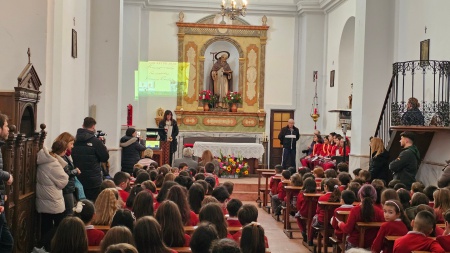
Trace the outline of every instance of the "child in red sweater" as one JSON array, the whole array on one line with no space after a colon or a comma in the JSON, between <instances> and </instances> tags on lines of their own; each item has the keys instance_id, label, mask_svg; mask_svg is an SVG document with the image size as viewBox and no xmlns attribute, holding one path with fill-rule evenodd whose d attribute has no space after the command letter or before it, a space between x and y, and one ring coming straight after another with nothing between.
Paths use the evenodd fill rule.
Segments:
<instances>
[{"instance_id":1,"label":"child in red sweater","mask_svg":"<svg viewBox=\"0 0 450 253\"><path fill-rule=\"evenodd\" d=\"M245 204L239 209L238 214L238 218L243 227L253 222L257 222L258 216L258 210L255 205L251 204ZM232 235L232 238L239 244L240 244L242 233L242 229ZM267 248L269 248L267 237L264 234L264 239L266 249Z\"/></svg>"},{"instance_id":2,"label":"child in red sweater","mask_svg":"<svg viewBox=\"0 0 450 253\"><path fill-rule=\"evenodd\" d=\"M444 250L447 252L450 251L450 210L448 210L444 215L445 225L445 229L442 235L437 237L436 239Z\"/></svg>"},{"instance_id":3,"label":"child in red sweater","mask_svg":"<svg viewBox=\"0 0 450 253\"><path fill-rule=\"evenodd\" d=\"M86 229L88 240L88 245L91 246L99 246L102 240L105 235L103 231L97 229L96 230L92 224L91 226L91 221L93 220L95 213L95 209L94 204L90 201L85 199L78 202L76 206L74 208L74 216L78 217L84 222Z\"/></svg>"},{"instance_id":4,"label":"child in red sweater","mask_svg":"<svg viewBox=\"0 0 450 253\"><path fill-rule=\"evenodd\" d=\"M434 253L445 253L444 249L439 245L438 241L431 238L427 237L433 230L433 225L435 222L435 218L433 214L427 211L420 211L416 216L412 223L413 231L408 232L407 235L404 236L395 240L393 252L396 253L409 253L413 251L430 251Z\"/></svg>"},{"instance_id":5,"label":"child in red sweater","mask_svg":"<svg viewBox=\"0 0 450 253\"><path fill-rule=\"evenodd\" d=\"M354 207L350 212L347 223L338 220L338 227L344 232L342 233L348 234L346 249L349 249L354 247L358 247L359 243L359 230L356 225L357 222L383 222L384 218L383 211L378 207L373 205L377 198L377 194L375 189L371 184L366 184L361 187L358 193L359 197L361 201L361 205ZM364 248L369 249L378 232L378 228L374 228L372 229L367 229L365 233Z\"/></svg>"},{"instance_id":6,"label":"child in red sweater","mask_svg":"<svg viewBox=\"0 0 450 253\"><path fill-rule=\"evenodd\" d=\"M130 193L125 190L129 187L130 181L130 179L128 174L122 171L118 171L114 176L114 178L113 180L115 184L119 194L124 204L124 208Z\"/></svg>"},{"instance_id":7,"label":"child in red sweater","mask_svg":"<svg viewBox=\"0 0 450 253\"><path fill-rule=\"evenodd\" d=\"M411 230L410 221L406 215L401 204L399 200L387 200L383 207L385 221L381 226L375 239L372 245L372 252L381 252L382 249L384 253L392 253L392 248L387 246L386 244L382 245L386 235L387 236L403 236Z\"/></svg>"},{"instance_id":8,"label":"child in red sweater","mask_svg":"<svg viewBox=\"0 0 450 253\"><path fill-rule=\"evenodd\" d=\"M232 199L228 201L227 206L228 215L230 215L227 218L228 227L242 227L242 226L238 219L237 214L239 210L242 206L243 205L241 201L238 199Z\"/></svg>"},{"instance_id":9,"label":"child in red sweater","mask_svg":"<svg viewBox=\"0 0 450 253\"><path fill-rule=\"evenodd\" d=\"M332 226L335 230L335 235L337 239L342 240L342 236L343 234L341 230L339 229L338 224L338 219L335 217L338 217L338 211L350 211L354 207L353 205L354 201L355 203L356 197L353 191L348 190L344 190L341 194L341 203L342 205L334 210L334 214L332 218L331 219L331 224Z\"/></svg>"},{"instance_id":10,"label":"child in red sweater","mask_svg":"<svg viewBox=\"0 0 450 253\"><path fill-rule=\"evenodd\" d=\"M303 183L303 187L302 191L298 194L297 199L296 206L297 212L295 216L297 221L297 223L302 233L304 243L305 242L307 241L306 224L306 220L303 218L307 218L308 214L308 204L306 201L304 194L307 193L315 193L316 191L316 183L314 179L312 178L306 178ZM312 210L315 210L317 207L317 198L312 199L315 201L312 205Z\"/></svg>"},{"instance_id":11,"label":"child in red sweater","mask_svg":"<svg viewBox=\"0 0 450 253\"><path fill-rule=\"evenodd\" d=\"M283 182L279 182L278 185L277 190L278 194L271 197L272 203L271 201L272 205L273 213L277 215L281 215L281 204L284 199L285 195L283 187ZM284 180L286 180L290 179L291 174L289 170L285 170L282 172L282 176Z\"/></svg>"},{"instance_id":12,"label":"child in red sweater","mask_svg":"<svg viewBox=\"0 0 450 253\"><path fill-rule=\"evenodd\" d=\"M270 178L269 186L270 192L270 196L277 194L277 192L279 180L274 180L274 177L279 177L283 176L281 174L283 170L283 167L280 165L276 165L275 168L275 172L276 174Z\"/></svg>"}]
</instances>

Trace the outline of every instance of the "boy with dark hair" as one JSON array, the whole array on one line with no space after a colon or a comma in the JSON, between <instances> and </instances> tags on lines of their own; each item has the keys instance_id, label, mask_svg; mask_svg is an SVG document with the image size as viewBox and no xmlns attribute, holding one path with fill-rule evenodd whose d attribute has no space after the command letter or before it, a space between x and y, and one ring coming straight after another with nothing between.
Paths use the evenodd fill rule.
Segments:
<instances>
[{"instance_id":1,"label":"boy with dark hair","mask_svg":"<svg viewBox=\"0 0 450 253\"><path fill-rule=\"evenodd\" d=\"M425 188L425 186L422 182L418 181L416 182L414 182L411 186L411 194L413 194L417 192L423 192Z\"/></svg>"},{"instance_id":2,"label":"boy with dark hair","mask_svg":"<svg viewBox=\"0 0 450 253\"><path fill-rule=\"evenodd\" d=\"M274 214L277 215L281 215L281 206L282 202L284 199L285 195L283 185L283 180L289 180L291 175L290 171L288 170L284 170L282 173L282 180L278 183L277 192L279 192L271 197L272 201L272 209Z\"/></svg>"},{"instance_id":3,"label":"boy with dark hair","mask_svg":"<svg viewBox=\"0 0 450 253\"><path fill-rule=\"evenodd\" d=\"M349 168L347 163L345 162L341 162L337 164L337 172L339 173L343 172L347 172L347 173L349 172Z\"/></svg>"},{"instance_id":4,"label":"boy with dark hair","mask_svg":"<svg viewBox=\"0 0 450 253\"><path fill-rule=\"evenodd\" d=\"M226 207L228 212L229 216L227 219L228 227L242 227L242 226L238 219L237 215L239 210L242 206L243 205L241 201L238 199L233 199L229 200Z\"/></svg>"},{"instance_id":5,"label":"boy with dark hair","mask_svg":"<svg viewBox=\"0 0 450 253\"><path fill-rule=\"evenodd\" d=\"M241 223L243 227L253 222L257 222L258 216L258 210L255 205L251 204L244 204L239 210L237 215L238 217L239 222ZM232 236L235 241L239 243L240 243L240 239L242 234L242 229L233 234ZM267 238L268 237L264 236L264 240L267 248L269 247Z\"/></svg>"},{"instance_id":6,"label":"boy with dark hair","mask_svg":"<svg viewBox=\"0 0 450 253\"><path fill-rule=\"evenodd\" d=\"M359 177L359 174L362 169L360 168L356 168L358 169L353 170L353 173L356 179L357 178Z\"/></svg>"},{"instance_id":7,"label":"boy with dark hair","mask_svg":"<svg viewBox=\"0 0 450 253\"><path fill-rule=\"evenodd\" d=\"M438 189L436 186L430 185L424 188L423 192L428 198L430 202L429 201L429 206L434 208L434 197L433 195L434 191Z\"/></svg>"},{"instance_id":8,"label":"boy with dark hair","mask_svg":"<svg viewBox=\"0 0 450 253\"><path fill-rule=\"evenodd\" d=\"M205 172L206 170L205 176L208 177L210 176L215 178L216 183L215 184L216 186L219 185L219 178L214 174L215 166L213 163L209 162L207 164L206 162L205 168Z\"/></svg>"},{"instance_id":9,"label":"boy with dark hair","mask_svg":"<svg viewBox=\"0 0 450 253\"><path fill-rule=\"evenodd\" d=\"M227 190L230 196L232 195L234 188L234 183L230 181L227 181L223 183L222 186L224 186Z\"/></svg>"},{"instance_id":10,"label":"boy with dark hair","mask_svg":"<svg viewBox=\"0 0 450 253\"><path fill-rule=\"evenodd\" d=\"M178 167L179 171L182 172L180 171L184 171L188 169L189 169L187 164L183 162L179 164Z\"/></svg>"},{"instance_id":11,"label":"boy with dark hair","mask_svg":"<svg viewBox=\"0 0 450 253\"><path fill-rule=\"evenodd\" d=\"M394 244L393 253L409 253L413 251L430 251L436 253L445 253L444 249L439 245L439 242L431 238L427 237L433 230L433 224L435 224L435 218L433 214L427 211L420 211L412 222L413 230L407 233L406 235L395 240Z\"/></svg>"},{"instance_id":12,"label":"boy with dark hair","mask_svg":"<svg viewBox=\"0 0 450 253\"><path fill-rule=\"evenodd\" d=\"M332 226L335 230L335 234L338 239L342 240L343 231L339 228L338 224L339 220L336 217L338 216L337 212L340 211L349 211L354 207L353 204L356 200L356 197L353 191L349 190L346 190L342 191L340 202L342 205L335 209L333 217L331 219L331 224Z\"/></svg>"},{"instance_id":13,"label":"boy with dark hair","mask_svg":"<svg viewBox=\"0 0 450 253\"><path fill-rule=\"evenodd\" d=\"M205 174L201 173L199 173L194 176L195 181L201 180L205 180L206 178Z\"/></svg>"},{"instance_id":14,"label":"boy with dark hair","mask_svg":"<svg viewBox=\"0 0 450 253\"><path fill-rule=\"evenodd\" d=\"M129 192L126 191L127 187L128 188L130 180L129 175L128 173L121 171L120 171L115 174L113 179L114 183L123 202L125 204L129 196Z\"/></svg>"},{"instance_id":15,"label":"boy with dark hair","mask_svg":"<svg viewBox=\"0 0 450 253\"><path fill-rule=\"evenodd\" d=\"M271 195L277 194L278 183L277 181L279 180L274 180L274 177L278 177L282 176L281 174L283 170L283 167L280 165L276 165L275 168L275 172L276 174L270 178L269 189L270 187L270 195L273 196Z\"/></svg>"},{"instance_id":16,"label":"boy with dark hair","mask_svg":"<svg viewBox=\"0 0 450 253\"><path fill-rule=\"evenodd\" d=\"M367 170L361 170L358 175L360 176L358 177L366 183L370 183L371 181L371 175L369 171Z\"/></svg>"},{"instance_id":17,"label":"boy with dark hair","mask_svg":"<svg viewBox=\"0 0 450 253\"><path fill-rule=\"evenodd\" d=\"M396 191L400 189L406 189L406 185L402 183L398 183L394 185L394 190L396 190Z\"/></svg>"},{"instance_id":18,"label":"boy with dark hair","mask_svg":"<svg viewBox=\"0 0 450 253\"><path fill-rule=\"evenodd\" d=\"M401 183L401 181L399 180L394 179L392 180L388 183L388 188L394 189L394 186L399 183Z\"/></svg>"}]
</instances>

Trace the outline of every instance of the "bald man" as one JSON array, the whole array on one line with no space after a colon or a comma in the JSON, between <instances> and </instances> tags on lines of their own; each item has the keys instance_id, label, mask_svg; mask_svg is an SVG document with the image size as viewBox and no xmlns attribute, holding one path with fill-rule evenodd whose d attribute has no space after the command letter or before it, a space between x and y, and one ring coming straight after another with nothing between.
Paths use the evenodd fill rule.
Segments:
<instances>
[{"instance_id":1,"label":"bald man","mask_svg":"<svg viewBox=\"0 0 450 253\"><path fill-rule=\"evenodd\" d=\"M287 126L282 128L278 136L278 138L283 146L282 165L284 169L286 169L292 166L296 168L296 144L300 136L298 128L294 126L294 122L295 123L293 119L289 119L288 121L288 125Z\"/></svg>"}]
</instances>

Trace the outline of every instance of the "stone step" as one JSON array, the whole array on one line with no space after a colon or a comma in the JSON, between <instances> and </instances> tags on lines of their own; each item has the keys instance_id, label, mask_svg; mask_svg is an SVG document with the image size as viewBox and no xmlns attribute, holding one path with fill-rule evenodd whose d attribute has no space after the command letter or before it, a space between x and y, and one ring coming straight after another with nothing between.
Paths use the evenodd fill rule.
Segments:
<instances>
[{"instance_id":1,"label":"stone step","mask_svg":"<svg viewBox=\"0 0 450 253\"><path fill-rule=\"evenodd\" d=\"M234 190L232 196L231 194L231 198L240 199L238 200L245 201L256 201L256 200L258 197L258 195L256 191L254 192L242 191L238 191Z\"/></svg>"}]
</instances>

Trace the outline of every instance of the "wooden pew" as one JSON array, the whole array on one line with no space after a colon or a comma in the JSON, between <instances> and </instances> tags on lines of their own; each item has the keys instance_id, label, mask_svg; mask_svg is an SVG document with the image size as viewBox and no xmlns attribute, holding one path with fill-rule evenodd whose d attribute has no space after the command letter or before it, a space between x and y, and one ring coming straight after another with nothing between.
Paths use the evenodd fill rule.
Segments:
<instances>
[{"instance_id":1,"label":"wooden pew","mask_svg":"<svg viewBox=\"0 0 450 253\"><path fill-rule=\"evenodd\" d=\"M330 221L331 217L329 217L330 210L333 210L342 205L340 202L331 202L319 201L318 204L319 205L323 206L325 211L324 218L324 222L323 231L319 230L318 237L318 253L321 253L322 239L323 237L323 249L325 253L327 253L328 246L328 239L330 235L329 233L330 227Z\"/></svg>"},{"instance_id":2,"label":"wooden pew","mask_svg":"<svg viewBox=\"0 0 450 253\"><path fill-rule=\"evenodd\" d=\"M308 213L307 217L306 228L308 229L311 227L312 219L314 215L316 210L314 209L313 211L313 205L314 199L318 199L320 196L325 195L322 193L306 193L304 194L305 200L308 204L308 209L307 207ZM308 233L308 240L311 239L312 239L312 235L309 234L309 230ZM306 243L306 247L310 247L307 245Z\"/></svg>"},{"instance_id":3,"label":"wooden pew","mask_svg":"<svg viewBox=\"0 0 450 253\"><path fill-rule=\"evenodd\" d=\"M262 174L265 178L265 187L263 195L263 206L264 210L270 214L270 208L268 205L269 191L270 193L269 186L269 178L275 175L275 173L273 172L263 172ZM277 185L282 179L281 175L276 177L273 177L273 181L274 179Z\"/></svg>"},{"instance_id":4,"label":"wooden pew","mask_svg":"<svg viewBox=\"0 0 450 253\"><path fill-rule=\"evenodd\" d=\"M282 178L281 184L282 182L282 187L285 188L285 187L290 185L291 183L291 181L289 180L283 180ZM279 215L278 215L274 212L272 212L272 216L276 221L280 221ZM282 210L282 214L283 220L285 216L285 211L286 207L281 206ZM282 202L285 200L281 200ZM284 220L282 221L284 224Z\"/></svg>"},{"instance_id":5,"label":"wooden pew","mask_svg":"<svg viewBox=\"0 0 450 253\"><path fill-rule=\"evenodd\" d=\"M105 225L94 225L94 229L100 230L104 232L105 233L107 233L109 231L110 227L111 226Z\"/></svg>"},{"instance_id":6,"label":"wooden pew","mask_svg":"<svg viewBox=\"0 0 450 253\"><path fill-rule=\"evenodd\" d=\"M257 202L259 207L261 207L261 203L262 203L260 196L260 193L265 191L265 188L262 188L261 185L261 177L263 172L267 172L275 174L275 170L273 169L257 169L258 177L258 197L256 201Z\"/></svg>"},{"instance_id":7,"label":"wooden pew","mask_svg":"<svg viewBox=\"0 0 450 253\"><path fill-rule=\"evenodd\" d=\"M297 229L292 229L291 226L290 217L292 197L292 193L295 191L299 191L303 188L300 186L285 186L286 196L286 209L284 213L284 222L283 229L284 233L288 236L288 238L292 239L292 232L298 232L301 230Z\"/></svg>"},{"instance_id":8,"label":"wooden pew","mask_svg":"<svg viewBox=\"0 0 450 253\"><path fill-rule=\"evenodd\" d=\"M364 248L364 244L365 232L367 229L374 228L378 228L381 226L382 222L358 222L356 223L359 228L360 233L359 234L359 246L360 248Z\"/></svg>"},{"instance_id":9,"label":"wooden pew","mask_svg":"<svg viewBox=\"0 0 450 253\"><path fill-rule=\"evenodd\" d=\"M197 227L198 226L184 226L185 233L190 235L191 234L192 234ZM110 228L110 226L107 226L95 225L94 228L102 231L106 233ZM233 234L241 230L241 227L228 227L227 229L230 234Z\"/></svg>"}]
</instances>

